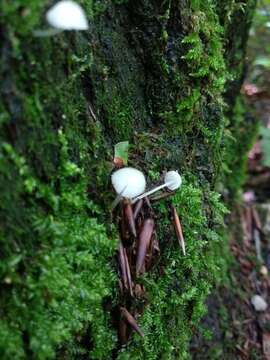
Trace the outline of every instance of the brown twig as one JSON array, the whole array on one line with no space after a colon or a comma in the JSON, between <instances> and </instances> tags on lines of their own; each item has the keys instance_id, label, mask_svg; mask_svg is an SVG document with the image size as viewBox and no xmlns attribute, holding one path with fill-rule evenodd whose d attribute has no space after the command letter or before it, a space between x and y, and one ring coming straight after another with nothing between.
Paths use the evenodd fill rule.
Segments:
<instances>
[{"instance_id":1,"label":"brown twig","mask_svg":"<svg viewBox=\"0 0 270 360\"><path fill-rule=\"evenodd\" d=\"M185 247L185 243L184 239L181 225L179 217L175 208L176 207L172 207L173 217L173 221L177 237L179 244L182 249L184 255L186 255Z\"/></svg>"},{"instance_id":2,"label":"brown twig","mask_svg":"<svg viewBox=\"0 0 270 360\"><path fill-rule=\"evenodd\" d=\"M130 200L126 199L125 198L124 205L124 212L125 218L127 221L130 231L135 238L137 235L133 212Z\"/></svg>"},{"instance_id":3,"label":"brown twig","mask_svg":"<svg viewBox=\"0 0 270 360\"><path fill-rule=\"evenodd\" d=\"M141 199L137 201L134 207L133 215L134 219L135 220L136 220L142 208L143 204L143 199Z\"/></svg>"},{"instance_id":4,"label":"brown twig","mask_svg":"<svg viewBox=\"0 0 270 360\"><path fill-rule=\"evenodd\" d=\"M132 328L134 330L142 337L144 337L144 334L138 325L136 321L132 315L128 312L128 310L123 307L120 307L120 311L122 316L126 321Z\"/></svg>"},{"instance_id":5,"label":"brown twig","mask_svg":"<svg viewBox=\"0 0 270 360\"><path fill-rule=\"evenodd\" d=\"M154 196L150 198L151 202L155 202L160 200L163 199L167 198L175 194L174 190L173 192L168 192L162 193L158 195Z\"/></svg>"},{"instance_id":6,"label":"brown twig","mask_svg":"<svg viewBox=\"0 0 270 360\"><path fill-rule=\"evenodd\" d=\"M119 249L119 263L121 271L122 278L123 282L125 288L128 289L128 281L126 268L126 264L124 252L125 251L123 245L121 241L120 240Z\"/></svg>"},{"instance_id":7,"label":"brown twig","mask_svg":"<svg viewBox=\"0 0 270 360\"><path fill-rule=\"evenodd\" d=\"M136 269L136 274L143 273L144 271L143 267L144 267L146 253L150 243L154 228L154 220L149 218L144 221L142 229L139 236L139 242L137 250Z\"/></svg>"},{"instance_id":8,"label":"brown twig","mask_svg":"<svg viewBox=\"0 0 270 360\"><path fill-rule=\"evenodd\" d=\"M132 284L132 280L131 275L129 263L126 250L124 247L124 256L125 264L126 268L127 280L128 285L131 296L133 296Z\"/></svg>"}]
</instances>

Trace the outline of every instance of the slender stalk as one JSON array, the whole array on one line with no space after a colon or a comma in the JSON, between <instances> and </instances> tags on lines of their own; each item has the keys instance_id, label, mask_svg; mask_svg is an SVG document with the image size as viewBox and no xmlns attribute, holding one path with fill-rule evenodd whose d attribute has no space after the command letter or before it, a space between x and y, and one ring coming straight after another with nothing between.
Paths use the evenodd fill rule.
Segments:
<instances>
[{"instance_id":1,"label":"slender stalk","mask_svg":"<svg viewBox=\"0 0 270 360\"><path fill-rule=\"evenodd\" d=\"M163 184L144 193L140 195L132 200L132 204L133 204L139 200L150 195L155 192L160 190L168 186L169 183L164 183L166 184Z\"/></svg>"}]
</instances>

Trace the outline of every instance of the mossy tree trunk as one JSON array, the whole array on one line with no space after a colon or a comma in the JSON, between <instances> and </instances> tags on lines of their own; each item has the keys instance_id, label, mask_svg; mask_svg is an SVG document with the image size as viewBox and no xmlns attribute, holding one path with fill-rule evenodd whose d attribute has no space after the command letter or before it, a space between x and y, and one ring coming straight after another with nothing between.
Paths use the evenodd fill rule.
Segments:
<instances>
[{"instance_id":1,"label":"mossy tree trunk","mask_svg":"<svg viewBox=\"0 0 270 360\"><path fill-rule=\"evenodd\" d=\"M244 156L240 156L237 165L233 160L233 150L245 155L250 136L245 136L245 144L240 148L239 143L231 140L231 133L242 136L244 126L243 112L235 102L242 82L245 45L255 1L173 0L160 1L152 0L124 1L118 0L80 0L89 18L90 30L85 32L65 32L53 37L34 37L34 31L47 26L43 16L52 2L38 0L2 0L0 9L1 45L0 123L1 127L0 170L1 197L0 206L1 225L0 229L1 255L0 267L1 295L0 351L3 359L87 359L184 359L188 357L188 341L204 310L203 302L218 273L224 240L222 226L225 209L216 191L225 191L224 180L233 166L241 169L230 175L230 189L235 193L241 184ZM157 181L165 169L178 169L183 176L183 187L173 198L155 205L158 235L161 245L161 257L156 267L139 281L148 289L145 312L138 320L145 333L144 340L134 335L127 347L121 349L117 341L113 311L118 302L117 267L114 259L118 240L117 228L111 221L109 209L114 196L110 183L114 143L125 140L130 141L129 165L141 169L147 176L148 184ZM170 224L169 207L171 202L178 208L186 239L187 257L181 255Z\"/></svg>"}]
</instances>

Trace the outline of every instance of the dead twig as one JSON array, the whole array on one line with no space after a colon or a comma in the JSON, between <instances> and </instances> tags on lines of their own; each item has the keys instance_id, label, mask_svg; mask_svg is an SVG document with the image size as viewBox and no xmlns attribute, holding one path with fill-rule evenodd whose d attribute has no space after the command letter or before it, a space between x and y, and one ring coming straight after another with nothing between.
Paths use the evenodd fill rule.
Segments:
<instances>
[{"instance_id":1,"label":"dead twig","mask_svg":"<svg viewBox=\"0 0 270 360\"><path fill-rule=\"evenodd\" d=\"M132 284L132 280L131 275L129 263L126 250L124 247L123 255L124 253L124 258L126 270L127 278L128 287L130 292L130 295L133 296Z\"/></svg>"},{"instance_id":2,"label":"dead twig","mask_svg":"<svg viewBox=\"0 0 270 360\"><path fill-rule=\"evenodd\" d=\"M123 282L125 288L128 289L128 281L126 268L126 264L124 252L124 248L122 243L120 240L119 249L119 263L121 271L122 278Z\"/></svg>"},{"instance_id":3,"label":"dead twig","mask_svg":"<svg viewBox=\"0 0 270 360\"><path fill-rule=\"evenodd\" d=\"M128 310L123 307L121 307L120 310L122 316L126 321L132 328L134 330L142 337L144 337L144 334L138 325L136 321L132 315L128 312Z\"/></svg>"},{"instance_id":4,"label":"dead twig","mask_svg":"<svg viewBox=\"0 0 270 360\"><path fill-rule=\"evenodd\" d=\"M176 207L172 207L173 217L173 222L175 229L177 237L179 244L182 249L184 256L186 255L185 244L185 243L184 239L181 225L179 217L175 208Z\"/></svg>"},{"instance_id":5,"label":"dead twig","mask_svg":"<svg viewBox=\"0 0 270 360\"><path fill-rule=\"evenodd\" d=\"M146 219L143 224L143 226L141 232L139 236L139 242L137 250L136 269L136 274L143 273L144 271L145 259L147 250L149 246L151 238L153 233L154 227L154 220L152 219Z\"/></svg>"},{"instance_id":6,"label":"dead twig","mask_svg":"<svg viewBox=\"0 0 270 360\"><path fill-rule=\"evenodd\" d=\"M131 202L127 199L125 199L124 204L124 212L125 218L128 224L131 233L135 238L137 235L136 228L135 224L133 211L132 209Z\"/></svg>"}]
</instances>

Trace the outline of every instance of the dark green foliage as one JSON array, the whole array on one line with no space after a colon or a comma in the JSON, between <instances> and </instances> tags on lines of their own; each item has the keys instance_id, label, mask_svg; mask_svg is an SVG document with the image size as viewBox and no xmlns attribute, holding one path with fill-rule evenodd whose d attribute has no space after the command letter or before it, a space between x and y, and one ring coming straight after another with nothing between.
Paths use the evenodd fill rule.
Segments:
<instances>
[{"instance_id":1,"label":"dark green foliage","mask_svg":"<svg viewBox=\"0 0 270 360\"><path fill-rule=\"evenodd\" d=\"M108 317L103 312L102 302L105 297L110 295L115 281L115 276L108 261L109 257L113 255L116 243L107 236L104 226L97 223L92 214L99 214L101 210L86 197L86 178L83 170L74 163L68 160L68 152L67 143L62 131L59 131L59 142L61 146L58 173L58 178L49 184L42 182L32 174L24 158L18 155L9 144L3 143L1 151L1 179L10 181L14 188L7 198L2 197L1 211L6 199L11 204L4 215L6 231L2 233L3 242L1 246L5 261L1 263L1 276L3 283L1 298L1 307L5 309L1 322L1 353L6 359L16 355L18 359L33 354L39 359L51 358L55 356L55 347L61 343L65 352L65 342L69 342L72 334L90 328L93 344L93 358L99 358L105 355L102 344L107 343L107 350L112 348L114 335L108 331ZM8 179L11 170L14 178ZM19 222L25 220L23 228Z\"/></svg>"},{"instance_id":2,"label":"dark green foliage","mask_svg":"<svg viewBox=\"0 0 270 360\"><path fill-rule=\"evenodd\" d=\"M51 1L3 0L1 6L1 35L0 134L0 183L1 191L0 214L0 237L1 255L0 268L1 296L0 351L3 359L81 359L110 359L113 353L119 359L184 359L188 357L188 343L194 327L205 311L204 300L224 263L220 260L224 242L223 218L226 211L216 190L224 180L222 175L237 166L242 169L242 158L235 165L232 154L239 147L230 135L239 138L244 120L226 114L230 124L224 115L224 97L225 83L230 77L230 60L236 55L242 65L242 54L229 53L230 59L225 56L227 38L235 24L228 19L235 16L235 1L225 1L226 7L221 17L214 1L165 1L158 5L156 1L117 1L80 1L89 16L90 28L88 32L68 32L49 38L33 37L33 31L47 26L43 19ZM117 275L114 257L117 246L117 233L108 210L114 195L109 187L114 145L120 141L130 141L129 164L142 169L148 176L148 183L158 180L163 169L179 169L184 178L183 188L171 199L155 206L162 255L154 270L138 280L146 285L149 300L144 313L138 320L146 335L144 339L134 336L126 347L119 350L111 310L117 303ZM174 203L180 214L187 246L187 257L181 255L169 217L169 203ZM245 15L250 18L253 1L248 1L243 11L244 37L248 30ZM231 175L230 189L238 191L242 170ZM250 140L247 135L242 152L244 158ZM241 84L241 72L233 76Z\"/></svg>"},{"instance_id":3,"label":"dark green foliage","mask_svg":"<svg viewBox=\"0 0 270 360\"><path fill-rule=\"evenodd\" d=\"M239 195L241 195L241 191L246 179L246 168L248 156L248 152L250 151L253 144L255 142L258 131L258 124L254 121L254 117L248 112L248 108L244 103L242 98L240 96L236 101L236 102L232 110L232 117L233 123L229 126L225 133L224 140L226 144L224 158L226 160L223 165L224 179L224 185L231 200L239 200Z\"/></svg>"}]
</instances>

